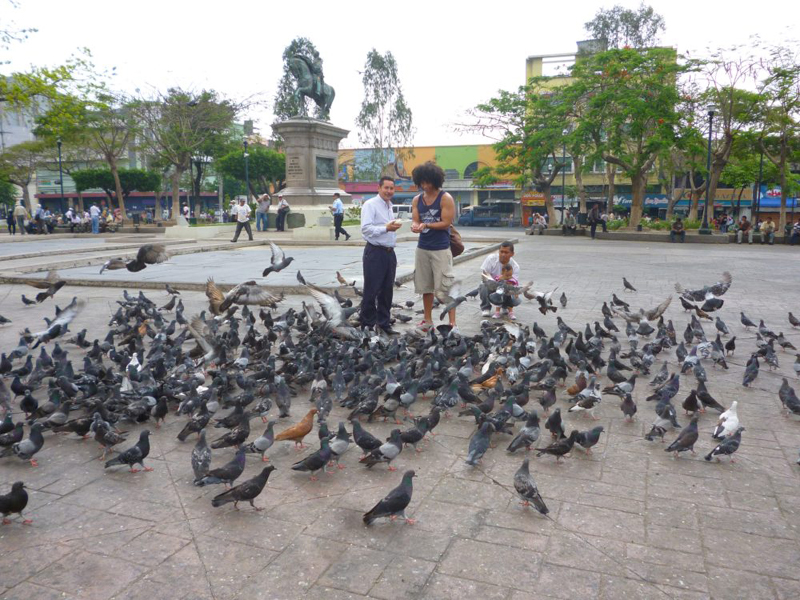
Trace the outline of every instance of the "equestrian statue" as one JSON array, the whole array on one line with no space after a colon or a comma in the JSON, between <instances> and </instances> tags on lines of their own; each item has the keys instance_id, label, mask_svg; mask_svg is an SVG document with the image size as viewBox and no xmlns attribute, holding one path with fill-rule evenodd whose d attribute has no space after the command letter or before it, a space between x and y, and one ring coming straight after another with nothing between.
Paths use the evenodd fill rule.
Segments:
<instances>
[{"instance_id":1,"label":"equestrian statue","mask_svg":"<svg viewBox=\"0 0 800 600\"><path fill-rule=\"evenodd\" d=\"M298 82L294 95L301 109L303 115L306 115L305 97L311 98L317 105L319 109L319 119L328 120L331 106L335 96L334 88L324 82L321 61L318 57L311 59L297 53L289 61L289 70Z\"/></svg>"}]
</instances>

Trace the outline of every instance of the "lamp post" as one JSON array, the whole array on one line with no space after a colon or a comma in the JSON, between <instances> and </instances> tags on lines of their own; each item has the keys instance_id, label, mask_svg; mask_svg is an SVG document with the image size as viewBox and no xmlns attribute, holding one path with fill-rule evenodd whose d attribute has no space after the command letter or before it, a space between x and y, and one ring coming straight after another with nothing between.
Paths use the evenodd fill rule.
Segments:
<instances>
[{"instance_id":1,"label":"lamp post","mask_svg":"<svg viewBox=\"0 0 800 600\"><path fill-rule=\"evenodd\" d=\"M249 176L249 165L248 156L249 158L248 149L248 141L245 139L243 142L244 149L245 169L246 188L247 204L250 205L250 199Z\"/></svg>"},{"instance_id":2,"label":"lamp post","mask_svg":"<svg viewBox=\"0 0 800 600\"><path fill-rule=\"evenodd\" d=\"M710 209L710 189L711 167L711 151L713 124L713 117L716 111L716 107L712 106L708 107L709 127L707 153L707 165L706 196L705 206L702 225L698 233L708 235L712 233L712 231L709 227L708 217Z\"/></svg>"},{"instance_id":3,"label":"lamp post","mask_svg":"<svg viewBox=\"0 0 800 600\"><path fill-rule=\"evenodd\" d=\"M566 128L562 132L563 136L562 141L562 178L561 197L562 195L561 204L561 224L563 225L564 221L565 199L565 185L566 163L566 141L565 139L569 132Z\"/></svg>"},{"instance_id":4,"label":"lamp post","mask_svg":"<svg viewBox=\"0 0 800 600\"><path fill-rule=\"evenodd\" d=\"M763 162L764 154L762 148L760 156L760 160L758 180L756 188L756 194L755 198L756 206L756 223L758 221L760 210L761 189L763 173ZM751 213L752 211L752 202L751 204Z\"/></svg>"},{"instance_id":5,"label":"lamp post","mask_svg":"<svg viewBox=\"0 0 800 600\"><path fill-rule=\"evenodd\" d=\"M62 141L59 137L57 140L58 153L59 167L59 175L61 198L61 211L64 212L63 206L64 198L63 177L62 158L61 149L62 145Z\"/></svg>"}]
</instances>

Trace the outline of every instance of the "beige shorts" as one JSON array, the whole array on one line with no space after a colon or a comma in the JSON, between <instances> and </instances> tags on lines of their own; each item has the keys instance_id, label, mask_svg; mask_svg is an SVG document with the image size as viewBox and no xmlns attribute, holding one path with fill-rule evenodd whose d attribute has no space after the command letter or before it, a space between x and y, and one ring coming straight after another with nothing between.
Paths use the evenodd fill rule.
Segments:
<instances>
[{"instance_id":1,"label":"beige shorts","mask_svg":"<svg viewBox=\"0 0 800 600\"><path fill-rule=\"evenodd\" d=\"M453 269L453 257L450 249L434 250L428 250L417 248L415 256L415 271L414 276L415 294L438 293L447 294L454 280Z\"/></svg>"}]
</instances>

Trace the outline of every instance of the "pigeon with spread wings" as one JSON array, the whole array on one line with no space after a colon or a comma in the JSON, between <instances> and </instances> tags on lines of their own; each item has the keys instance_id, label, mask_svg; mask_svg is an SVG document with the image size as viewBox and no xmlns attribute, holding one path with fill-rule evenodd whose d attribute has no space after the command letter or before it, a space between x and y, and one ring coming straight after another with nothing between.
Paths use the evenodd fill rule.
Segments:
<instances>
[{"instance_id":1,"label":"pigeon with spread wings","mask_svg":"<svg viewBox=\"0 0 800 600\"><path fill-rule=\"evenodd\" d=\"M456 280L451 285L447 293L440 292L436 295L439 301L445 306L440 315L440 320L444 320L445 316L452 310L456 309L459 305L466 301L468 297L476 297L480 291L479 287L463 295L461 293L462 281Z\"/></svg>"},{"instance_id":2,"label":"pigeon with spread wings","mask_svg":"<svg viewBox=\"0 0 800 600\"><path fill-rule=\"evenodd\" d=\"M286 257L284 251L278 246L274 242L270 242L270 246L272 253L270 266L264 269L262 273L262 277L266 277L273 272L277 273L287 267L294 260L293 257Z\"/></svg>"},{"instance_id":3,"label":"pigeon with spread wings","mask_svg":"<svg viewBox=\"0 0 800 600\"><path fill-rule=\"evenodd\" d=\"M102 265L100 272L101 275L105 270L113 270L126 269L130 272L138 272L144 269L149 265L162 263L168 260L169 256L166 251L166 246L162 244L145 244L139 248L135 259L128 261L119 258L111 259Z\"/></svg>"},{"instance_id":4,"label":"pigeon with spread wings","mask_svg":"<svg viewBox=\"0 0 800 600\"><path fill-rule=\"evenodd\" d=\"M719 297L726 293L732 284L732 275L727 271L722 274L722 279L714 284L709 286L707 285L700 289L692 290L687 290L679 283L675 283L675 290L685 299L690 301L705 302L700 309L705 312L711 312L722 307L724 301Z\"/></svg>"},{"instance_id":5,"label":"pigeon with spread wings","mask_svg":"<svg viewBox=\"0 0 800 600\"><path fill-rule=\"evenodd\" d=\"M78 301L76 296L69 305L59 312L56 318L52 320L46 320L48 325L47 329L37 332L32 333L26 328L22 336L29 345L35 341L34 348L41 344L45 344L54 339L61 336L68 330L68 326L84 307L85 303L82 301Z\"/></svg>"},{"instance_id":6,"label":"pigeon with spread wings","mask_svg":"<svg viewBox=\"0 0 800 600\"><path fill-rule=\"evenodd\" d=\"M646 311L643 309L639 309L638 313L626 312L622 312L612 309L615 314L629 323L637 323L654 321L660 317L666 310L670 304L673 296L669 296L660 304L654 308Z\"/></svg>"},{"instance_id":7,"label":"pigeon with spread wings","mask_svg":"<svg viewBox=\"0 0 800 600\"><path fill-rule=\"evenodd\" d=\"M241 305L264 306L275 309L281 300L282 296L274 296L253 281L247 281L236 286L226 293L222 292L216 285L213 279L209 278L206 285L206 295L209 300L209 307L212 314L221 315L234 304Z\"/></svg>"},{"instance_id":8,"label":"pigeon with spread wings","mask_svg":"<svg viewBox=\"0 0 800 600\"><path fill-rule=\"evenodd\" d=\"M35 298L37 303L40 303L52 296L66 284L66 282L62 280L56 270L50 270L44 279L28 279L24 281L24 283L34 288L44 290L44 291L37 294Z\"/></svg>"}]
</instances>

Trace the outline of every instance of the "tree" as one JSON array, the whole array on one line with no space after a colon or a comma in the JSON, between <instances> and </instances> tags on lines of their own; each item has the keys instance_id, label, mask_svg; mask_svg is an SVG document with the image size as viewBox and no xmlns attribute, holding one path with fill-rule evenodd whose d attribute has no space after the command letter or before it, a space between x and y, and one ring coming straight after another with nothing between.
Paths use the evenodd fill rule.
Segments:
<instances>
[{"instance_id":1,"label":"tree","mask_svg":"<svg viewBox=\"0 0 800 600\"><path fill-rule=\"evenodd\" d=\"M528 85L520 87L516 92L500 91L497 96L469 111L472 121L458 126L458 130L479 133L497 141L493 145L498 163L497 168L483 167L473 174L473 186L485 187L505 178L510 178L524 190L534 188L544 195L548 219L551 224L556 223L551 188L554 180L565 166L561 158L561 148L564 141L563 125L570 108L563 88L549 89L547 83L550 77L532 78Z\"/></svg>"},{"instance_id":2,"label":"tree","mask_svg":"<svg viewBox=\"0 0 800 600\"><path fill-rule=\"evenodd\" d=\"M762 67L767 74L760 86L764 99L759 115L759 122L762 133L759 144L764 154L777 169L781 188L781 201L778 231L782 232L786 224L786 201L790 189L798 184L790 170L792 162L797 159L800 148L800 63L796 49L785 46L771 47L769 59L762 62Z\"/></svg>"},{"instance_id":3,"label":"tree","mask_svg":"<svg viewBox=\"0 0 800 600\"><path fill-rule=\"evenodd\" d=\"M9 180L0 177L0 204L11 208L16 202L17 198L16 187Z\"/></svg>"},{"instance_id":4,"label":"tree","mask_svg":"<svg viewBox=\"0 0 800 600\"><path fill-rule=\"evenodd\" d=\"M46 154L46 145L40 141L27 141L10 147L0 154L0 176L22 189L23 199L26 209L30 212L32 208L28 187L35 176L36 170L42 163Z\"/></svg>"},{"instance_id":5,"label":"tree","mask_svg":"<svg viewBox=\"0 0 800 600\"><path fill-rule=\"evenodd\" d=\"M136 123L124 98L104 90L96 90L93 97L80 97L70 94L61 94L50 103L50 109L43 115L37 118L37 126L35 133L50 140L61 139L69 145L86 149L90 156L98 156L107 164L114 182L115 195L123 220L126 214L125 197L119 174L119 161L129 152L131 144L137 135Z\"/></svg>"},{"instance_id":6,"label":"tree","mask_svg":"<svg viewBox=\"0 0 800 600\"><path fill-rule=\"evenodd\" d=\"M160 174L141 169L118 169L116 175L109 169L98 168L94 169L86 169L73 172L72 177L79 193L91 189L103 189L110 201L119 191L125 199L134 191L144 192L149 191L157 191L161 185L161 179Z\"/></svg>"},{"instance_id":7,"label":"tree","mask_svg":"<svg viewBox=\"0 0 800 600\"><path fill-rule=\"evenodd\" d=\"M180 211L179 195L181 178L190 168L192 159L211 139L230 129L234 118L241 106L228 100L220 99L213 90L192 94L179 88L171 88L164 94L157 94L155 98L135 100L131 105L131 109L137 120L142 131L141 142L161 163L171 165L172 199L172 215L178 215Z\"/></svg>"},{"instance_id":8,"label":"tree","mask_svg":"<svg viewBox=\"0 0 800 600\"><path fill-rule=\"evenodd\" d=\"M572 68L573 82L568 85L565 94L577 99L584 105L584 118L576 123L576 135L589 137L592 141L597 155L608 163L620 167L623 173L630 178L632 187L631 227L635 227L641 220L648 176L659 156L671 150L680 140L678 133L680 115L678 110L679 96L676 84L678 75L688 70L690 65L677 63L674 50L666 48L648 48L644 49L614 49L583 57Z\"/></svg>"},{"instance_id":9,"label":"tree","mask_svg":"<svg viewBox=\"0 0 800 600\"><path fill-rule=\"evenodd\" d=\"M663 17L655 12L653 8L642 3L637 10L627 9L617 4L610 9L602 9L598 11L593 19L584 24L585 30L595 39L601 40L604 44L606 49L627 47L640 49L655 46L658 41L658 35L665 30L665 23Z\"/></svg>"},{"instance_id":10,"label":"tree","mask_svg":"<svg viewBox=\"0 0 800 600\"><path fill-rule=\"evenodd\" d=\"M318 51L312 42L304 37L297 37L283 51L283 73L278 85L274 101L273 112L279 121L285 120L289 118L308 113L308 106L313 105L315 110L314 114L318 119L321 115L320 108L310 99L306 97L299 102L294 93L296 89L294 78L289 67L289 60L296 55L306 56L310 62L321 61ZM300 104L301 101L306 103L305 107Z\"/></svg>"},{"instance_id":11,"label":"tree","mask_svg":"<svg viewBox=\"0 0 800 600\"><path fill-rule=\"evenodd\" d=\"M250 193L254 195L274 192L280 190L285 179L285 155L281 153L263 146L253 145L248 148L248 172L250 184ZM217 170L223 175L245 183L245 162L242 150L237 149L219 158L216 163Z\"/></svg>"},{"instance_id":12,"label":"tree","mask_svg":"<svg viewBox=\"0 0 800 600\"><path fill-rule=\"evenodd\" d=\"M373 48L368 54L362 75L362 81L364 88L364 97L356 122L360 142L374 149L371 155L372 169L375 181L381 176L381 169L393 159L396 164L403 158L401 149L410 145L414 135L412 112L405 101L398 73L398 67L392 53L387 51L383 56Z\"/></svg>"}]
</instances>

